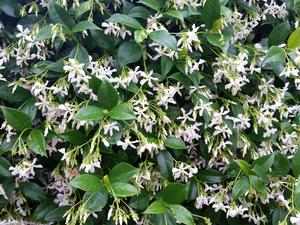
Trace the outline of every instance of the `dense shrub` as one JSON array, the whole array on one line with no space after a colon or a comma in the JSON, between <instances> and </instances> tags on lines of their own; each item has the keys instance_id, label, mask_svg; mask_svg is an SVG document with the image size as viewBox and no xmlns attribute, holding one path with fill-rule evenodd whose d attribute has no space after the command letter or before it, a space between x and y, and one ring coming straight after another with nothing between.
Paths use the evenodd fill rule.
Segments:
<instances>
[{"instance_id":1,"label":"dense shrub","mask_svg":"<svg viewBox=\"0 0 300 225\"><path fill-rule=\"evenodd\" d=\"M300 184L298 178L300 171L300 80L299 73L300 57L299 0L111 0L48 0L34 1L0 0L0 7L0 70L1 131L0 160L0 219L5 224L18 221L46 224L139 224L143 225L208 224L234 225L243 224L300 224Z\"/></svg>"}]
</instances>

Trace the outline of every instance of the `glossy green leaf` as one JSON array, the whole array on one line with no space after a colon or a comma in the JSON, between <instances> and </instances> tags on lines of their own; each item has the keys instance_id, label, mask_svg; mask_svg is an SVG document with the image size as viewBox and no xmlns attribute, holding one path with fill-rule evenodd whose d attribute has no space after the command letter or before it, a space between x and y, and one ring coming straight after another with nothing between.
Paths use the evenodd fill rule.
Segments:
<instances>
[{"instance_id":1,"label":"glossy green leaf","mask_svg":"<svg viewBox=\"0 0 300 225\"><path fill-rule=\"evenodd\" d=\"M149 34L149 38L155 42L163 46L171 49L175 51L177 51L177 42L176 38L172 35L166 30L159 30L161 31L156 31L152 32Z\"/></svg>"},{"instance_id":2,"label":"glossy green leaf","mask_svg":"<svg viewBox=\"0 0 300 225\"><path fill-rule=\"evenodd\" d=\"M80 108L76 114L75 116L75 120L80 121L89 121L100 120L104 117L104 113L102 109L98 107L94 106L85 106L81 108Z\"/></svg>"},{"instance_id":3,"label":"glossy green leaf","mask_svg":"<svg viewBox=\"0 0 300 225\"><path fill-rule=\"evenodd\" d=\"M119 23L132 28L135 29L141 29L142 27L142 26L137 20L130 16L117 13L115 14L114 14L109 18L107 20L108 22Z\"/></svg>"},{"instance_id":4,"label":"glossy green leaf","mask_svg":"<svg viewBox=\"0 0 300 225\"><path fill-rule=\"evenodd\" d=\"M262 194L265 198L267 195L267 187L265 183L257 176L250 175L249 177L250 181L250 185L254 187L258 192L258 193Z\"/></svg>"},{"instance_id":5,"label":"glossy green leaf","mask_svg":"<svg viewBox=\"0 0 300 225\"><path fill-rule=\"evenodd\" d=\"M12 108L6 107L1 107L2 111L3 111L4 117L8 124L12 126L14 129L18 131L22 131L27 128L31 128L31 126L32 126L30 117L25 114L26 113L20 112Z\"/></svg>"},{"instance_id":6,"label":"glossy green leaf","mask_svg":"<svg viewBox=\"0 0 300 225\"><path fill-rule=\"evenodd\" d=\"M164 176L170 179L172 178L172 169L174 166L173 158L171 154L167 151L160 151L158 155L157 153L157 162L161 171Z\"/></svg>"},{"instance_id":7,"label":"glossy green leaf","mask_svg":"<svg viewBox=\"0 0 300 225\"><path fill-rule=\"evenodd\" d=\"M58 222L63 220L63 217L66 212L70 209L70 206L63 206L55 208L50 211L49 212L45 217L44 220L48 222Z\"/></svg>"},{"instance_id":8,"label":"glossy green leaf","mask_svg":"<svg viewBox=\"0 0 300 225\"><path fill-rule=\"evenodd\" d=\"M123 103L116 106L109 112L109 116L113 119L118 120L131 120L135 119L135 115L134 112L127 104Z\"/></svg>"},{"instance_id":9,"label":"glossy green leaf","mask_svg":"<svg viewBox=\"0 0 300 225\"><path fill-rule=\"evenodd\" d=\"M22 112L29 116L31 120L32 121L33 121L36 115L37 109L36 104L35 106L36 100L35 98L30 98L22 104L18 109L18 111Z\"/></svg>"},{"instance_id":10,"label":"glossy green leaf","mask_svg":"<svg viewBox=\"0 0 300 225\"><path fill-rule=\"evenodd\" d=\"M106 206L108 199L108 194L106 190L105 189L101 189L101 190L94 192L86 192L83 197L83 202L85 203L85 207L91 212L100 212Z\"/></svg>"},{"instance_id":11,"label":"glossy green leaf","mask_svg":"<svg viewBox=\"0 0 300 225\"><path fill-rule=\"evenodd\" d=\"M88 174L83 174L76 177L72 180L70 181L70 185L81 190L88 192L95 192L100 190L103 189L103 185L99 178L94 175Z\"/></svg>"},{"instance_id":12,"label":"glossy green leaf","mask_svg":"<svg viewBox=\"0 0 300 225\"><path fill-rule=\"evenodd\" d=\"M281 23L274 27L274 28L270 34L268 40L268 46L270 47L274 45L278 45L284 42L289 35L291 29L290 25L288 21L284 21L286 22Z\"/></svg>"},{"instance_id":13,"label":"glossy green leaf","mask_svg":"<svg viewBox=\"0 0 300 225\"><path fill-rule=\"evenodd\" d=\"M292 169L294 177L298 177L300 174L300 148L298 148L298 149L294 155L292 159Z\"/></svg>"},{"instance_id":14,"label":"glossy green leaf","mask_svg":"<svg viewBox=\"0 0 300 225\"><path fill-rule=\"evenodd\" d=\"M77 33L75 32L80 32L86 30L99 30L101 29L92 22L88 21L81 21L72 28L72 32Z\"/></svg>"},{"instance_id":15,"label":"glossy green leaf","mask_svg":"<svg viewBox=\"0 0 300 225\"><path fill-rule=\"evenodd\" d=\"M151 203L143 213L146 214L161 214L165 212L166 208L165 203L164 203L160 200L155 200L155 201Z\"/></svg>"},{"instance_id":16,"label":"glossy green leaf","mask_svg":"<svg viewBox=\"0 0 300 225\"><path fill-rule=\"evenodd\" d=\"M45 141L43 132L37 129L33 129L30 133L27 139L27 144L28 146L33 152L42 156L47 156L46 149L46 143Z\"/></svg>"},{"instance_id":17,"label":"glossy green leaf","mask_svg":"<svg viewBox=\"0 0 300 225\"><path fill-rule=\"evenodd\" d=\"M274 63L280 63L284 62L286 57L285 52L282 48L276 46L272 46L267 53L263 61L264 66L265 64Z\"/></svg>"},{"instance_id":18,"label":"glossy green leaf","mask_svg":"<svg viewBox=\"0 0 300 225\"><path fill-rule=\"evenodd\" d=\"M130 184L122 182L115 182L111 184L111 186L115 195L118 197L128 197L136 195L140 194L139 193L138 189L134 186Z\"/></svg>"},{"instance_id":19,"label":"glossy green leaf","mask_svg":"<svg viewBox=\"0 0 300 225\"><path fill-rule=\"evenodd\" d=\"M184 20L182 13L178 10L168 10L168 11L164 13L164 15L174 18L175 18L183 22Z\"/></svg>"},{"instance_id":20,"label":"glossy green leaf","mask_svg":"<svg viewBox=\"0 0 300 225\"><path fill-rule=\"evenodd\" d=\"M75 22L74 21L66 10L60 6L56 4L54 0L51 0L48 5L48 10L50 18L53 23L59 23L64 25L70 29L71 29L75 26Z\"/></svg>"},{"instance_id":21,"label":"glossy green leaf","mask_svg":"<svg viewBox=\"0 0 300 225\"><path fill-rule=\"evenodd\" d=\"M39 201L39 202L45 199L46 198L46 194L43 190L38 184L31 182L23 182L25 183L20 183L20 189L23 195L28 198L35 201Z\"/></svg>"},{"instance_id":22,"label":"glossy green leaf","mask_svg":"<svg viewBox=\"0 0 300 225\"><path fill-rule=\"evenodd\" d=\"M141 50L139 46L136 42L132 41L125 41L127 42L123 42L121 46L119 47L118 52L118 59L121 66L122 66L139 61L141 58L142 54Z\"/></svg>"},{"instance_id":23,"label":"glossy green leaf","mask_svg":"<svg viewBox=\"0 0 300 225\"><path fill-rule=\"evenodd\" d=\"M0 176L4 177L8 177L12 176L9 170L9 168L11 165L9 161L5 158L4 157L0 157Z\"/></svg>"},{"instance_id":24,"label":"glossy green leaf","mask_svg":"<svg viewBox=\"0 0 300 225\"><path fill-rule=\"evenodd\" d=\"M235 200L244 195L248 190L250 186L249 179L248 177L244 176L243 176L239 178L235 183L232 190L232 195Z\"/></svg>"},{"instance_id":25,"label":"glossy green leaf","mask_svg":"<svg viewBox=\"0 0 300 225\"><path fill-rule=\"evenodd\" d=\"M43 27L41 28L43 29L40 29L36 36L35 41L43 41L48 39L52 37L52 27L50 26L45 26Z\"/></svg>"},{"instance_id":26,"label":"glossy green leaf","mask_svg":"<svg viewBox=\"0 0 300 225\"><path fill-rule=\"evenodd\" d=\"M185 145L184 141L179 138L173 136L169 136L166 140L165 142L165 146L166 146L173 149L177 149L179 150L186 149L186 145Z\"/></svg>"},{"instance_id":27,"label":"glossy green leaf","mask_svg":"<svg viewBox=\"0 0 300 225\"><path fill-rule=\"evenodd\" d=\"M170 209L177 221L186 225L195 225L195 223L192 216L191 212L189 211L184 207L180 205L174 204L173 205L169 205L169 207Z\"/></svg>"},{"instance_id":28,"label":"glossy green leaf","mask_svg":"<svg viewBox=\"0 0 300 225\"><path fill-rule=\"evenodd\" d=\"M198 171L197 177L202 181L210 183L221 183L224 179L224 177L222 173L217 170L213 169L203 169Z\"/></svg>"},{"instance_id":29,"label":"glossy green leaf","mask_svg":"<svg viewBox=\"0 0 300 225\"><path fill-rule=\"evenodd\" d=\"M137 2L140 3L149 7L153 9L158 12L160 11L160 5L158 1L156 0L141 0Z\"/></svg>"},{"instance_id":30,"label":"glossy green leaf","mask_svg":"<svg viewBox=\"0 0 300 225\"><path fill-rule=\"evenodd\" d=\"M111 182L128 182L138 171L138 169L127 163L123 162L122 162L113 167L109 174L109 178Z\"/></svg>"},{"instance_id":31,"label":"glossy green leaf","mask_svg":"<svg viewBox=\"0 0 300 225\"><path fill-rule=\"evenodd\" d=\"M242 171L246 174L249 175L253 174L252 170L251 172L251 167L246 161L242 160L235 160L235 161L239 166Z\"/></svg>"},{"instance_id":32,"label":"glossy green leaf","mask_svg":"<svg viewBox=\"0 0 300 225\"><path fill-rule=\"evenodd\" d=\"M170 183L168 186L163 189L161 193L163 200L169 203L174 204L178 204L186 200L188 192L187 187L186 185L174 182L175 183Z\"/></svg>"},{"instance_id":33,"label":"glossy green leaf","mask_svg":"<svg viewBox=\"0 0 300 225\"><path fill-rule=\"evenodd\" d=\"M206 1L203 9L202 18L204 22L204 23L208 29L211 29L213 26L214 22L220 18L221 10L220 4L219 0L208 0L210 1Z\"/></svg>"},{"instance_id":34,"label":"glossy green leaf","mask_svg":"<svg viewBox=\"0 0 300 225\"><path fill-rule=\"evenodd\" d=\"M59 134L59 138L60 137L66 141L67 141L74 145L80 145L84 143L88 140L87 138L81 131L77 130L69 130L63 133Z\"/></svg>"},{"instance_id":35,"label":"glossy green leaf","mask_svg":"<svg viewBox=\"0 0 300 225\"><path fill-rule=\"evenodd\" d=\"M111 109L118 104L119 98L119 96L117 92L113 86L112 87L111 83L105 80L103 80L99 88L97 93L99 105L104 108L109 110Z\"/></svg>"}]
</instances>

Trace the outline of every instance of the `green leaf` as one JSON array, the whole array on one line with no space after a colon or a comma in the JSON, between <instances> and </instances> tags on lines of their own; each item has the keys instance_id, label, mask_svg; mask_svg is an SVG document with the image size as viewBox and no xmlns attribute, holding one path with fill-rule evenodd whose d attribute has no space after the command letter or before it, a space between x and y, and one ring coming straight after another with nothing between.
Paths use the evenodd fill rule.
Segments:
<instances>
[{"instance_id":1,"label":"green leaf","mask_svg":"<svg viewBox=\"0 0 300 225\"><path fill-rule=\"evenodd\" d=\"M80 22L73 27L72 30L73 33L80 32L86 30L102 30L92 22L88 21L82 21Z\"/></svg>"},{"instance_id":2,"label":"green leaf","mask_svg":"<svg viewBox=\"0 0 300 225\"><path fill-rule=\"evenodd\" d=\"M149 34L149 38L155 42L163 46L171 49L175 51L177 51L177 42L176 38L172 35L166 30L159 30L161 31L156 31L152 32Z\"/></svg>"},{"instance_id":3,"label":"green leaf","mask_svg":"<svg viewBox=\"0 0 300 225\"><path fill-rule=\"evenodd\" d=\"M44 220L44 219L49 212L55 208L57 208L57 206L53 201L52 199L46 199L39 204L34 211L33 216L34 219L39 220Z\"/></svg>"},{"instance_id":4,"label":"green leaf","mask_svg":"<svg viewBox=\"0 0 300 225\"><path fill-rule=\"evenodd\" d=\"M206 27L209 29L211 29L213 26L214 22L220 18L221 13L221 9L219 0L208 0L210 1L206 1L203 9L202 18Z\"/></svg>"},{"instance_id":5,"label":"green leaf","mask_svg":"<svg viewBox=\"0 0 300 225\"><path fill-rule=\"evenodd\" d=\"M39 201L39 202L45 199L46 198L46 194L43 190L38 184L30 182L23 182L25 183L20 183L20 189L23 195L28 198L35 201Z\"/></svg>"},{"instance_id":6,"label":"green leaf","mask_svg":"<svg viewBox=\"0 0 300 225\"><path fill-rule=\"evenodd\" d=\"M75 22L74 21L66 10L60 6L56 4L54 0L51 0L48 5L48 10L49 16L52 22L55 23L59 23L64 25L70 29L70 30L75 26Z\"/></svg>"},{"instance_id":7,"label":"green leaf","mask_svg":"<svg viewBox=\"0 0 300 225\"><path fill-rule=\"evenodd\" d=\"M272 167L272 174L273 176L280 177L288 175L290 168L290 162L285 155L282 154L276 151L274 161Z\"/></svg>"},{"instance_id":8,"label":"green leaf","mask_svg":"<svg viewBox=\"0 0 300 225\"><path fill-rule=\"evenodd\" d=\"M285 52L282 48L276 46L272 46L267 53L267 54L263 61L263 65L270 63L280 63L284 62L286 57Z\"/></svg>"},{"instance_id":9,"label":"green leaf","mask_svg":"<svg viewBox=\"0 0 300 225\"><path fill-rule=\"evenodd\" d=\"M85 106L81 108L80 108L76 114L75 116L75 120L80 121L89 121L100 120L104 117L104 113L102 109L98 107L94 106Z\"/></svg>"},{"instance_id":10,"label":"green leaf","mask_svg":"<svg viewBox=\"0 0 300 225\"><path fill-rule=\"evenodd\" d=\"M5 177L10 177L12 176L9 170L10 165L11 166L10 162L6 159L2 157L0 157L0 176Z\"/></svg>"},{"instance_id":11,"label":"green leaf","mask_svg":"<svg viewBox=\"0 0 300 225\"><path fill-rule=\"evenodd\" d=\"M87 12L91 9L91 1L88 1L84 2L80 3L80 4L75 10L75 17L78 18L82 15Z\"/></svg>"},{"instance_id":12,"label":"green leaf","mask_svg":"<svg viewBox=\"0 0 300 225\"><path fill-rule=\"evenodd\" d=\"M115 195L118 197L128 197L136 195L140 194L139 193L138 189L134 186L130 184L122 182L114 182L116 183L112 183L111 186Z\"/></svg>"},{"instance_id":13,"label":"green leaf","mask_svg":"<svg viewBox=\"0 0 300 225\"><path fill-rule=\"evenodd\" d=\"M217 170L213 169L203 169L198 172L197 177L202 181L209 183L219 183L223 182L224 178L223 174Z\"/></svg>"},{"instance_id":14,"label":"green leaf","mask_svg":"<svg viewBox=\"0 0 300 225\"><path fill-rule=\"evenodd\" d=\"M95 192L100 190L104 188L102 183L99 178L94 175L88 174L83 174L74 178L74 179L70 181L70 185L81 190L88 192Z\"/></svg>"},{"instance_id":15,"label":"green leaf","mask_svg":"<svg viewBox=\"0 0 300 225\"><path fill-rule=\"evenodd\" d=\"M288 39L288 43L287 44L288 48L293 49L294 49L300 46L300 28L297 29L291 33Z\"/></svg>"},{"instance_id":16,"label":"green leaf","mask_svg":"<svg viewBox=\"0 0 300 225\"><path fill-rule=\"evenodd\" d=\"M236 200L240 197L244 195L248 190L250 186L249 179L248 177L244 176L243 176L239 178L234 185L232 191L232 195L234 200Z\"/></svg>"},{"instance_id":17,"label":"green leaf","mask_svg":"<svg viewBox=\"0 0 300 225\"><path fill-rule=\"evenodd\" d=\"M133 8L129 11L128 15L132 16L130 17L135 17L140 18L147 19L150 15L151 14L149 10L141 6L138 6Z\"/></svg>"},{"instance_id":18,"label":"green leaf","mask_svg":"<svg viewBox=\"0 0 300 225\"><path fill-rule=\"evenodd\" d=\"M122 162L113 167L109 174L109 178L112 183L115 182L126 182L130 181L130 180L138 171L138 169L127 163L123 162Z\"/></svg>"},{"instance_id":19,"label":"green leaf","mask_svg":"<svg viewBox=\"0 0 300 225\"><path fill-rule=\"evenodd\" d=\"M257 191L265 197L266 197L267 193L267 188L265 183L257 176L250 175L249 177L250 181L250 185L254 187Z\"/></svg>"},{"instance_id":20,"label":"green leaf","mask_svg":"<svg viewBox=\"0 0 300 225\"><path fill-rule=\"evenodd\" d=\"M300 174L300 148L298 148L298 149L294 155L292 159L292 169L294 177L298 177Z\"/></svg>"},{"instance_id":21,"label":"green leaf","mask_svg":"<svg viewBox=\"0 0 300 225\"><path fill-rule=\"evenodd\" d=\"M175 183L171 183L166 187L162 190L161 195L164 201L165 201L172 204L178 204L186 200L187 199L188 191L187 186L184 184L173 182Z\"/></svg>"},{"instance_id":22,"label":"green leaf","mask_svg":"<svg viewBox=\"0 0 300 225\"><path fill-rule=\"evenodd\" d=\"M109 114L112 119L119 120L131 120L135 119L135 115L133 110L129 108L129 106L127 104L123 103L114 107L109 113Z\"/></svg>"},{"instance_id":23,"label":"green leaf","mask_svg":"<svg viewBox=\"0 0 300 225\"><path fill-rule=\"evenodd\" d=\"M48 39L52 37L52 27L50 26L45 26L41 29L40 29L36 36L35 41L43 41Z\"/></svg>"},{"instance_id":24,"label":"green leaf","mask_svg":"<svg viewBox=\"0 0 300 225\"><path fill-rule=\"evenodd\" d=\"M99 88L97 93L99 105L104 108L109 110L111 109L118 104L119 98L119 96L117 92L113 86L112 87L111 83L105 80L103 80Z\"/></svg>"},{"instance_id":25,"label":"green leaf","mask_svg":"<svg viewBox=\"0 0 300 225\"><path fill-rule=\"evenodd\" d=\"M74 145L79 145L83 144L88 140L87 138L81 131L77 130L70 130L68 131L67 131L63 133L59 134L59 138L60 137Z\"/></svg>"},{"instance_id":26,"label":"green leaf","mask_svg":"<svg viewBox=\"0 0 300 225\"><path fill-rule=\"evenodd\" d=\"M37 129L33 129L30 133L27 139L27 144L28 146L33 152L42 156L47 156L46 151L46 145L43 133L39 130Z\"/></svg>"},{"instance_id":27,"label":"green leaf","mask_svg":"<svg viewBox=\"0 0 300 225\"><path fill-rule=\"evenodd\" d=\"M4 117L8 124L12 126L14 129L18 131L22 131L27 128L31 128L31 126L32 126L30 117L28 117L25 113L21 112L18 111L12 108L6 107L1 107L4 115Z\"/></svg>"},{"instance_id":28,"label":"green leaf","mask_svg":"<svg viewBox=\"0 0 300 225\"><path fill-rule=\"evenodd\" d=\"M86 192L83 197L83 202L85 203L85 207L91 212L100 212L106 206L108 199L108 194L106 190L104 189L102 189L96 192Z\"/></svg>"},{"instance_id":29,"label":"green leaf","mask_svg":"<svg viewBox=\"0 0 300 225\"><path fill-rule=\"evenodd\" d=\"M144 214L160 214L164 213L166 209L165 205L162 201L158 200L157 200L153 202L152 202L143 213Z\"/></svg>"},{"instance_id":30,"label":"green leaf","mask_svg":"<svg viewBox=\"0 0 300 225\"><path fill-rule=\"evenodd\" d=\"M141 58L142 54L141 50L139 46L136 42L132 41L125 41L127 42L123 42L121 46L119 47L118 52L118 58L120 65L121 66L122 66L139 61Z\"/></svg>"},{"instance_id":31,"label":"green leaf","mask_svg":"<svg viewBox=\"0 0 300 225\"><path fill-rule=\"evenodd\" d=\"M108 22L119 23L132 28L135 29L142 29L142 25L135 19L130 16L117 13L115 14L114 14L109 18L107 20Z\"/></svg>"},{"instance_id":32,"label":"green leaf","mask_svg":"<svg viewBox=\"0 0 300 225\"><path fill-rule=\"evenodd\" d=\"M169 58L165 56L162 56L161 59L161 74L163 75L167 75L170 71L172 68L174 64L172 60Z\"/></svg>"},{"instance_id":33,"label":"green leaf","mask_svg":"<svg viewBox=\"0 0 300 225\"><path fill-rule=\"evenodd\" d=\"M293 195L294 193L294 204L296 209L299 210L300 210L300 175L297 179L297 180L294 192Z\"/></svg>"},{"instance_id":34,"label":"green leaf","mask_svg":"<svg viewBox=\"0 0 300 225\"><path fill-rule=\"evenodd\" d=\"M23 88L19 87L18 86L13 94L12 91L12 87L8 87L7 84L7 83L0 82L0 98L10 103L20 103L25 101L31 97L31 95L29 91Z\"/></svg>"},{"instance_id":35,"label":"green leaf","mask_svg":"<svg viewBox=\"0 0 300 225\"><path fill-rule=\"evenodd\" d=\"M167 151L160 151L158 155L157 153L157 162L163 175L168 178L171 179L172 177L172 168L174 167L173 158L171 154Z\"/></svg>"},{"instance_id":36,"label":"green leaf","mask_svg":"<svg viewBox=\"0 0 300 225\"><path fill-rule=\"evenodd\" d=\"M184 18L181 12L177 10L170 10L162 14L164 15L175 18L183 22L184 20Z\"/></svg>"},{"instance_id":37,"label":"green leaf","mask_svg":"<svg viewBox=\"0 0 300 225\"><path fill-rule=\"evenodd\" d=\"M77 59L80 63L86 64L84 65L87 66L89 62L89 54L85 47L84 46L79 44L80 45L78 45L72 49L72 50L69 55L69 58L73 58Z\"/></svg>"},{"instance_id":38,"label":"green leaf","mask_svg":"<svg viewBox=\"0 0 300 225\"><path fill-rule=\"evenodd\" d=\"M9 16L14 17L19 17L20 15L20 10L21 8L17 0L1 0L0 3L1 10L3 10L3 12Z\"/></svg>"},{"instance_id":39,"label":"green leaf","mask_svg":"<svg viewBox=\"0 0 300 225\"><path fill-rule=\"evenodd\" d=\"M239 166L242 171L246 174L249 175L253 174L253 171L252 173L251 168L249 164L247 164L249 163L243 160L235 160L235 161Z\"/></svg>"},{"instance_id":40,"label":"green leaf","mask_svg":"<svg viewBox=\"0 0 300 225\"><path fill-rule=\"evenodd\" d=\"M115 46L116 45L113 37L105 34L104 31L100 30L92 30L90 31L92 39L98 47L105 49L113 49Z\"/></svg>"},{"instance_id":41,"label":"green leaf","mask_svg":"<svg viewBox=\"0 0 300 225\"><path fill-rule=\"evenodd\" d=\"M172 149L177 149L179 150L186 149L186 145L185 145L184 141L179 138L173 136L169 136L166 140L165 142L165 146L166 146Z\"/></svg>"},{"instance_id":42,"label":"green leaf","mask_svg":"<svg viewBox=\"0 0 300 225\"><path fill-rule=\"evenodd\" d=\"M142 190L140 194L136 196L133 196L130 200L129 204L131 207L140 211L145 210L149 204L149 194L145 191Z\"/></svg>"},{"instance_id":43,"label":"green leaf","mask_svg":"<svg viewBox=\"0 0 300 225\"><path fill-rule=\"evenodd\" d=\"M191 212L189 211L184 207L180 205L174 204L173 205L169 205L170 210L171 208L172 213L178 222L188 225L195 225Z\"/></svg>"},{"instance_id":44,"label":"green leaf","mask_svg":"<svg viewBox=\"0 0 300 225\"><path fill-rule=\"evenodd\" d=\"M22 112L29 116L32 122L34 120L37 110L37 108L35 104L36 102L35 98L30 98L22 104L18 109L18 111Z\"/></svg>"},{"instance_id":45,"label":"green leaf","mask_svg":"<svg viewBox=\"0 0 300 225\"><path fill-rule=\"evenodd\" d=\"M148 7L153 9L158 12L160 11L160 5L158 1L156 0L141 0L137 2L145 5L148 6Z\"/></svg>"},{"instance_id":46,"label":"green leaf","mask_svg":"<svg viewBox=\"0 0 300 225\"><path fill-rule=\"evenodd\" d=\"M253 167L252 171L256 173L257 174L262 177L262 176L266 176L266 175L273 164L274 160L274 154L271 154L260 157L253 162Z\"/></svg>"},{"instance_id":47,"label":"green leaf","mask_svg":"<svg viewBox=\"0 0 300 225\"><path fill-rule=\"evenodd\" d=\"M278 45L284 42L289 35L291 29L290 25L288 21L286 21L284 22L279 24L275 27L274 28L270 34L268 40L268 46L270 47L274 45Z\"/></svg>"},{"instance_id":48,"label":"green leaf","mask_svg":"<svg viewBox=\"0 0 300 225\"><path fill-rule=\"evenodd\" d=\"M64 214L70 209L70 206L61 206L63 207L58 207L53 209L46 215L44 220L48 222L55 222L62 221L63 219Z\"/></svg>"}]
</instances>

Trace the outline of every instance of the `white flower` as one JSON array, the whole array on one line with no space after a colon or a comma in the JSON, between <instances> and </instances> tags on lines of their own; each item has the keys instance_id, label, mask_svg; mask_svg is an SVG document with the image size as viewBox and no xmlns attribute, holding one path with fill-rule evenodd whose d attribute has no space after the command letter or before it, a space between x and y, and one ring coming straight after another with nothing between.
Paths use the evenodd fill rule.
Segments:
<instances>
[{"instance_id":1,"label":"white flower","mask_svg":"<svg viewBox=\"0 0 300 225\"><path fill-rule=\"evenodd\" d=\"M295 217L290 217L290 221L291 223L296 225L300 225L300 213L298 213L298 215L297 213Z\"/></svg>"},{"instance_id":2,"label":"white flower","mask_svg":"<svg viewBox=\"0 0 300 225\"><path fill-rule=\"evenodd\" d=\"M25 160L18 164L14 167L9 167L9 170L13 171L10 173L14 176L18 176L18 180L19 179L22 181L26 181L30 179L34 178L35 173L34 169L37 168L43 168L42 165L36 165L36 163L37 159L35 157L32 162Z\"/></svg>"},{"instance_id":3,"label":"white flower","mask_svg":"<svg viewBox=\"0 0 300 225\"><path fill-rule=\"evenodd\" d=\"M126 150L128 147L129 146L134 149L136 149L136 146L133 144L138 143L140 142L138 140L134 141L132 141L128 138L125 138L124 143L123 141L119 141L115 144L117 144L117 146L121 146L123 150Z\"/></svg>"},{"instance_id":4,"label":"white flower","mask_svg":"<svg viewBox=\"0 0 300 225\"><path fill-rule=\"evenodd\" d=\"M117 124L119 123L116 122L112 122L108 124L105 124L104 127L104 134L108 134L108 132L111 137L113 135L113 131L115 130L118 131L120 130Z\"/></svg>"},{"instance_id":5,"label":"white flower","mask_svg":"<svg viewBox=\"0 0 300 225\"><path fill-rule=\"evenodd\" d=\"M144 85L146 82L150 88L153 87L152 81L158 81L158 78L153 77L153 73L152 69L149 73L143 72L140 73L140 74L142 78L142 80L140 82L141 85Z\"/></svg>"}]
</instances>

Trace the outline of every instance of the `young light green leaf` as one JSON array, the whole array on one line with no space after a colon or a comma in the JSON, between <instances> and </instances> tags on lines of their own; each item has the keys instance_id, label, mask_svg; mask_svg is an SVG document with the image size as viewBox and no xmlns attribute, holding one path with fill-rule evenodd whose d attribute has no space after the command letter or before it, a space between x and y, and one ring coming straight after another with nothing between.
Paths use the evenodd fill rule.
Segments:
<instances>
[{"instance_id":1,"label":"young light green leaf","mask_svg":"<svg viewBox=\"0 0 300 225\"><path fill-rule=\"evenodd\" d=\"M31 120L29 116L22 112L20 112L12 108L6 107L1 107L2 111L3 111L4 117L7 123L12 126L15 130L20 131L22 131L27 128L31 128L32 124L31 125Z\"/></svg>"},{"instance_id":2,"label":"young light green leaf","mask_svg":"<svg viewBox=\"0 0 300 225\"><path fill-rule=\"evenodd\" d=\"M80 121L89 121L100 120L104 117L104 113L102 109L98 107L94 106L85 106L81 108L80 108L76 114L75 116L75 120Z\"/></svg>"},{"instance_id":3,"label":"young light green leaf","mask_svg":"<svg viewBox=\"0 0 300 225\"><path fill-rule=\"evenodd\" d=\"M70 185L81 190L88 192L95 192L100 190L104 188L102 183L99 178L94 175L88 174L83 174L76 177L72 180L71 179Z\"/></svg>"},{"instance_id":4,"label":"young light green leaf","mask_svg":"<svg viewBox=\"0 0 300 225\"><path fill-rule=\"evenodd\" d=\"M122 162L113 167L109 174L109 178L111 182L128 182L138 171L138 169L127 163L123 162Z\"/></svg>"},{"instance_id":5,"label":"young light green leaf","mask_svg":"<svg viewBox=\"0 0 300 225\"><path fill-rule=\"evenodd\" d=\"M242 160L235 160L235 161L239 166L244 173L248 175L250 175L254 173L251 171L251 167L246 161Z\"/></svg>"},{"instance_id":6,"label":"young light green leaf","mask_svg":"<svg viewBox=\"0 0 300 225\"><path fill-rule=\"evenodd\" d=\"M287 42L288 48L293 49L294 49L300 46L300 28L297 29L291 33L288 39L288 44Z\"/></svg>"},{"instance_id":7,"label":"young light green leaf","mask_svg":"<svg viewBox=\"0 0 300 225\"><path fill-rule=\"evenodd\" d=\"M118 59L120 63L121 67L122 66L139 61L141 58L142 54L141 50L139 46L136 42L132 41L125 41L127 42L123 42L121 46L119 47L118 52Z\"/></svg>"},{"instance_id":8,"label":"young light green leaf","mask_svg":"<svg viewBox=\"0 0 300 225\"><path fill-rule=\"evenodd\" d=\"M179 138L173 136L169 136L166 140L165 142L165 146L166 146L173 149L177 149L179 150L186 149L186 145L185 145L184 141Z\"/></svg>"},{"instance_id":9,"label":"young light green leaf","mask_svg":"<svg viewBox=\"0 0 300 225\"><path fill-rule=\"evenodd\" d=\"M109 114L112 119L119 120L131 120L135 119L135 115L133 110L129 108L129 106L127 104L123 103L114 107L109 113Z\"/></svg>"},{"instance_id":10,"label":"young light green leaf","mask_svg":"<svg viewBox=\"0 0 300 225\"><path fill-rule=\"evenodd\" d=\"M175 51L177 51L177 42L176 38L172 35L166 30L159 30L161 31L156 31L152 32L149 34L149 38L155 42L163 46L171 49Z\"/></svg>"},{"instance_id":11,"label":"young light green leaf","mask_svg":"<svg viewBox=\"0 0 300 225\"><path fill-rule=\"evenodd\" d=\"M119 23L132 28L135 29L142 29L142 25L135 19L130 16L117 13L115 14L114 14L109 18L107 20L108 22Z\"/></svg>"},{"instance_id":12,"label":"young light green leaf","mask_svg":"<svg viewBox=\"0 0 300 225\"><path fill-rule=\"evenodd\" d=\"M44 137L43 132L37 129L33 129L30 133L27 139L27 144L28 146L33 152L42 156L47 156L46 151L46 145Z\"/></svg>"},{"instance_id":13,"label":"young light green leaf","mask_svg":"<svg viewBox=\"0 0 300 225\"><path fill-rule=\"evenodd\" d=\"M155 200L157 201L152 202L143 213L144 214L161 214L165 212L166 208L165 204L160 200Z\"/></svg>"}]
</instances>

